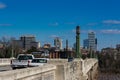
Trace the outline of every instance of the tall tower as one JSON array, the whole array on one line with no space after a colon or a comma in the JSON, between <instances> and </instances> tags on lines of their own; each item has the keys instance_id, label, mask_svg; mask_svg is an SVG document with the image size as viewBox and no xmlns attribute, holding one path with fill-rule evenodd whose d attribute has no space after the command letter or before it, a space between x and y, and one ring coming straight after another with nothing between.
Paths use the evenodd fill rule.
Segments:
<instances>
[{"instance_id":1,"label":"tall tower","mask_svg":"<svg viewBox=\"0 0 120 80\"><path fill-rule=\"evenodd\" d=\"M80 50L80 26L77 26L76 29L76 58L80 58L81 57Z\"/></svg>"},{"instance_id":2,"label":"tall tower","mask_svg":"<svg viewBox=\"0 0 120 80\"><path fill-rule=\"evenodd\" d=\"M68 50L68 40L66 40L66 50Z\"/></svg>"},{"instance_id":3,"label":"tall tower","mask_svg":"<svg viewBox=\"0 0 120 80\"><path fill-rule=\"evenodd\" d=\"M95 37L95 33L93 32L89 32L88 35L89 47L90 48L94 51L98 50L97 49L97 39Z\"/></svg>"},{"instance_id":4,"label":"tall tower","mask_svg":"<svg viewBox=\"0 0 120 80\"><path fill-rule=\"evenodd\" d=\"M58 37L57 36L54 40L54 46L58 49L62 49L62 40Z\"/></svg>"}]
</instances>

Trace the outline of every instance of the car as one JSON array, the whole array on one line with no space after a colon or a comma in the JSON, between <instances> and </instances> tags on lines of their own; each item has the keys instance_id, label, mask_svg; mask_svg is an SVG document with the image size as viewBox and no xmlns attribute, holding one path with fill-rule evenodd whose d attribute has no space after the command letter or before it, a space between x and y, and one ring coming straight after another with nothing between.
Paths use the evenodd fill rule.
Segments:
<instances>
[{"instance_id":1,"label":"car","mask_svg":"<svg viewBox=\"0 0 120 80\"><path fill-rule=\"evenodd\" d=\"M68 62L70 62L74 60L74 58L73 57L69 57L68 60Z\"/></svg>"},{"instance_id":2,"label":"car","mask_svg":"<svg viewBox=\"0 0 120 80\"><path fill-rule=\"evenodd\" d=\"M23 68L29 67L28 66L30 62L31 64L32 59L34 59L34 56L31 54L19 54L17 57L17 59L12 59L11 61L11 65L12 69Z\"/></svg>"},{"instance_id":3,"label":"car","mask_svg":"<svg viewBox=\"0 0 120 80\"><path fill-rule=\"evenodd\" d=\"M29 67L35 67L42 66L47 63L48 59L44 58L34 58L31 62L30 64L29 62Z\"/></svg>"}]
</instances>

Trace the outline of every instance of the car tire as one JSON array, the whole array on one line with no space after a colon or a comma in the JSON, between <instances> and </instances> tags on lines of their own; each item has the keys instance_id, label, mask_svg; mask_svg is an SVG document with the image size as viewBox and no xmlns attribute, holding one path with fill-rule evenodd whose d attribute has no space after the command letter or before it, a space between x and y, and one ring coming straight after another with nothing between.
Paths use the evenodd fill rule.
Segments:
<instances>
[{"instance_id":1,"label":"car tire","mask_svg":"<svg viewBox=\"0 0 120 80\"><path fill-rule=\"evenodd\" d=\"M11 68L14 70L17 68L15 67Z\"/></svg>"}]
</instances>

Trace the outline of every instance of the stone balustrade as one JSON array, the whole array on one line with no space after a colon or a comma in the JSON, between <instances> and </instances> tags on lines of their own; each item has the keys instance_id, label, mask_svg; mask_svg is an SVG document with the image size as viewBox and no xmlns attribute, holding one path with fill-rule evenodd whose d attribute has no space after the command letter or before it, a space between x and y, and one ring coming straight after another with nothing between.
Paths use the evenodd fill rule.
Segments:
<instances>
[{"instance_id":1,"label":"stone balustrade","mask_svg":"<svg viewBox=\"0 0 120 80\"><path fill-rule=\"evenodd\" d=\"M9 58L0 58L0 65L10 65L10 63L11 59Z\"/></svg>"},{"instance_id":2,"label":"stone balustrade","mask_svg":"<svg viewBox=\"0 0 120 80\"><path fill-rule=\"evenodd\" d=\"M88 59L84 60L80 59L74 59L74 61L68 62L68 60L66 59L50 59L46 65L45 66L37 67L30 68L20 69L10 71L0 72L0 80L9 80L7 79L12 80L97 80L97 76L98 64L97 66L98 62L96 59ZM7 61L6 62L7 64Z\"/></svg>"},{"instance_id":3,"label":"stone balustrade","mask_svg":"<svg viewBox=\"0 0 120 80\"><path fill-rule=\"evenodd\" d=\"M38 67L28 68L20 69L9 71L0 72L0 80L55 80L55 72L56 66L52 65L48 64L50 65L46 65Z\"/></svg>"}]
</instances>

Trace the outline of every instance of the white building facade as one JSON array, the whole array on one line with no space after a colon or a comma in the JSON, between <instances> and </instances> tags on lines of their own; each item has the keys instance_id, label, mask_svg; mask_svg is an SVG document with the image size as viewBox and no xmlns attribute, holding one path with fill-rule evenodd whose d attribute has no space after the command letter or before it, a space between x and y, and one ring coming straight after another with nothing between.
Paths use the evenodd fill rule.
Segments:
<instances>
[{"instance_id":1,"label":"white building facade","mask_svg":"<svg viewBox=\"0 0 120 80\"><path fill-rule=\"evenodd\" d=\"M93 51L97 51L97 39L95 37L95 33L93 32L89 32L88 35L88 41L89 49L92 49Z\"/></svg>"}]
</instances>

